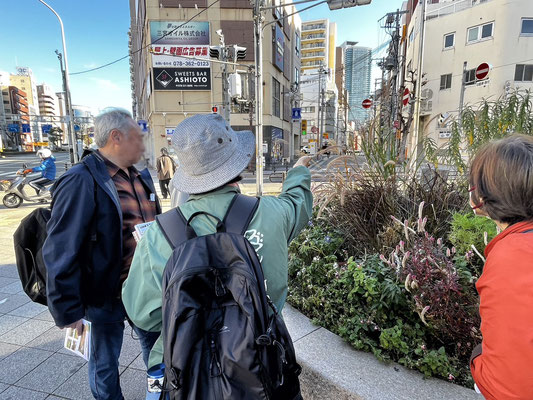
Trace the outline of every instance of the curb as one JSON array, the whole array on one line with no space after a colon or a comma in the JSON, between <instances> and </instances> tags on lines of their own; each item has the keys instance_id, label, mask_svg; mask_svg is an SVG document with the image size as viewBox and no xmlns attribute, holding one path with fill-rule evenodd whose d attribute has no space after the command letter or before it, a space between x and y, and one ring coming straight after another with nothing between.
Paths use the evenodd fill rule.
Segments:
<instances>
[{"instance_id":1,"label":"curb","mask_svg":"<svg viewBox=\"0 0 533 400\"><path fill-rule=\"evenodd\" d=\"M480 400L484 398L472 390L438 379L431 378L427 379L420 373L406 368L395 363L383 363L376 359L372 354L354 350L342 338L323 328L315 325L305 316L288 304L283 308L283 316L293 340L298 360L303 369L300 379L304 399L309 400L428 400Z\"/></svg>"}]
</instances>

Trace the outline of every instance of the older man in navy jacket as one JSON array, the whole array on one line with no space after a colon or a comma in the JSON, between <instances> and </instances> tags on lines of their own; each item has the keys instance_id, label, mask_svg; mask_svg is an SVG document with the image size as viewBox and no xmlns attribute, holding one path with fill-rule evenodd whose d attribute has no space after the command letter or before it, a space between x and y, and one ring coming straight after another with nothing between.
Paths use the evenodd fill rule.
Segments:
<instances>
[{"instance_id":1,"label":"older man in navy jacket","mask_svg":"<svg viewBox=\"0 0 533 400\"><path fill-rule=\"evenodd\" d=\"M49 309L58 327L74 327L80 332L83 328L82 319L90 320L92 332L91 352L89 362L89 382L93 396L99 400L118 400L123 399L119 381L118 361L123 340L124 324L126 316L120 296L121 286L128 274L136 243L132 234L137 224L152 221L160 210L152 180L147 170L139 172L133 165L139 161L144 151L142 132L127 111L113 109L98 116L95 120L95 140L99 150L86 157L62 176L53 188L54 201L51 218L47 226L48 236L43 248L43 258L47 268L47 290ZM140 339L144 358L146 363L156 335L133 326Z\"/></svg>"}]
</instances>

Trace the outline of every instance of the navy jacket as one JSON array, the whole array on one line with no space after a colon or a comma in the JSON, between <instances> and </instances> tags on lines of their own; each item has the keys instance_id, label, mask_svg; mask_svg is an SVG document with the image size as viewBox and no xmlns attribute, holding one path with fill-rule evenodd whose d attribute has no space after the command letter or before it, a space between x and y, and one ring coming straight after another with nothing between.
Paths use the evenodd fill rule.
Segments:
<instances>
[{"instance_id":1,"label":"navy jacket","mask_svg":"<svg viewBox=\"0 0 533 400\"><path fill-rule=\"evenodd\" d=\"M61 327L72 323L84 317L94 322L110 322L124 318L123 308L120 299L120 275L122 260L122 215L118 193L101 156L96 152L88 156L61 176L52 189L53 203L51 218L47 225L47 238L43 247L43 257L47 270L47 293L49 309L57 325ZM155 188L148 170L142 170L141 179L148 193L155 193ZM158 213L162 212L158 201L156 207Z\"/></svg>"}]
</instances>

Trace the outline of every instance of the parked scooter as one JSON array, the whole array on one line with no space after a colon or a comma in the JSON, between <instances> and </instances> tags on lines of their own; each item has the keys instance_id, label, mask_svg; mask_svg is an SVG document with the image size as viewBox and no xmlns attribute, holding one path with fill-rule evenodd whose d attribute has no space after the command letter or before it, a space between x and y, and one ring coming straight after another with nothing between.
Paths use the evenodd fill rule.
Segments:
<instances>
[{"instance_id":1,"label":"parked scooter","mask_svg":"<svg viewBox=\"0 0 533 400\"><path fill-rule=\"evenodd\" d=\"M28 185L30 179L27 177L31 172L24 174L24 170L27 169L25 163L22 170L17 171L17 177L6 190L6 193L3 198L3 203L6 208L17 208L25 201L35 203L46 203L51 201L51 197L50 188L53 182L50 182L45 188L41 190L39 195L35 194L30 195L26 193L26 189L32 192L35 192L34 188Z\"/></svg>"}]
</instances>

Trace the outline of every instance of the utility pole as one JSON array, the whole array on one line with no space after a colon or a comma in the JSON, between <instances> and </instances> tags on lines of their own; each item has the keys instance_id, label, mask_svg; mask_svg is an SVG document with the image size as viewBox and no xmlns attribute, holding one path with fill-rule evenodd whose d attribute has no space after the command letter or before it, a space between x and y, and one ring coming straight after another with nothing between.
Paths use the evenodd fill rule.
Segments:
<instances>
[{"instance_id":1,"label":"utility pole","mask_svg":"<svg viewBox=\"0 0 533 400\"><path fill-rule=\"evenodd\" d=\"M321 146L320 144L321 142L321 134L322 126L321 122L322 98L322 71L323 67L321 66L319 70L319 84L317 106L317 132L316 145L317 149L315 150L319 151Z\"/></svg>"},{"instance_id":2,"label":"utility pole","mask_svg":"<svg viewBox=\"0 0 533 400\"><path fill-rule=\"evenodd\" d=\"M424 52L425 30L426 8L427 0L422 0L420 36L418 54L418 63L415 93L414 125L413 129L414 141L413 145L416 146L415 158L415 162L422 161L423 151L421 139L420 126L421 91L423 72L423 58Z\"/></svg>"},{"instance_id":3,"label":"utility pole","mask_svg":"<svg viewBox=\"0 0 533 400\"><path fill-rule=\"evenodd\" d=\"M67 113L70 109L70 105L68 96L66 94L66 80L65 71L63 65L62 54L57 50L56 49L56 54L60 63L60 68L62 75L62 81L64 97L63 98L65 106L65 112ZM70 128L70 124L67 124L68 129L67 127L69 138L69 140L71 143L73 153L75 152L75 148L72 135Z\"/></svg>"},{"instance_id":4,"label":"utility pole","mask_svg":"<svg viewBox=\"0 0 533 400\"><path fill-rule=\"evenodd\" d=\"M256 88L255 109L256 113L256 195L260 197L263 193L263 170L264 166L263 159L263 98L262 75L262 66L263 62L262 47L262 28L264 18L261 11L263 0L255 0L255 3L253 11L254 25L255 52L255 68L256 80L255 84Z\"/></svg>"},{"instance_id":5,"label":"utility pole","mask_svg":"<svg viewBox=\"0 0 533 400\"><path fill-rule=\"evenodd\" d=\"M466 77L467 65L467 61L465 61L463 65L462 82L459 105L458 114L459 112L458 118L459 116L459 128L462 132L462 119L463 121L462 115L464 104L464 100L466 85Z\"/></svg>"}]
</instances>

